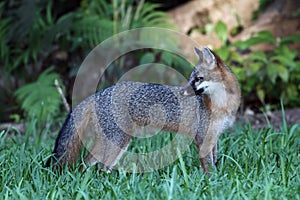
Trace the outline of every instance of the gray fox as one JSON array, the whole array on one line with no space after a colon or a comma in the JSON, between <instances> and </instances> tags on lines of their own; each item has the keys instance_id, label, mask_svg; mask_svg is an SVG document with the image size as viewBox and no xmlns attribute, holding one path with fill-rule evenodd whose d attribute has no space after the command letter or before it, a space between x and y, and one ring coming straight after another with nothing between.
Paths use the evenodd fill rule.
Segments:
<instances>
[{"instance_id":1,"label":"gray fox","mask_svg":"<svg viewBox=\"0 0 300 200\"><path fill-rule=\"evenodd\" d=\"M100 162L109 168L113 167L118 161L128 146L132 138L132 134L137 127L149 126L190 136L194 139L199 155L201 165L205 173L209 175L208 164L214 166L217 160L217 143L219 135L227 128L233 124L240 102L240 98L241 94L238 82L235 76L232 72L216 54L208 48L205 47L201 50L194 48L194 50L199 59L198 63L191 74L187 85L183 86L173 86L148 83L134 82L121 82L98 92L87 98L75 107L68 115L57 137L53 153L46 163L46 167L52 166L59 167L67 163L71 164L79 157L83 143L84 145L88 125L92 124L94 135L93 144L85 160L88 164L93 165ZM156 109L152 109L154 105L160 105L162 109L159 113Z\"/></svg>"}]
</instances>

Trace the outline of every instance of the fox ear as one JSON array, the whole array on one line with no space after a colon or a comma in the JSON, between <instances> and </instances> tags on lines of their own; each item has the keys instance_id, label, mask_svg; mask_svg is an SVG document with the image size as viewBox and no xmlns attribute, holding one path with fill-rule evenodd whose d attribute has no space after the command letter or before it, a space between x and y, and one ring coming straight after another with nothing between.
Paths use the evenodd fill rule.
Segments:
<instances>
[{"instance_id":1,"label":"fox ear","mask_svg":"<svg viewBox=\"0 0 300 200\"><path fill-rule=\"evenodd\" d=\"M216 66L216 59L214 55L209 48L205 47L204 47L202 51L203 59L203 63L205 64L204 67L210 70L214 69Z\"/></svg>"},{"instance_id":2,"label":"fox ear","mask_svg":"<svg viewBox=\"0 0 300 200\"><path fill-rule=\"evenodd\" d=\"M194 47L194 51L200 61L204 60L203 59L203 55L201 50L200 50L196 47Z\"/></svg>"}]
</instances>

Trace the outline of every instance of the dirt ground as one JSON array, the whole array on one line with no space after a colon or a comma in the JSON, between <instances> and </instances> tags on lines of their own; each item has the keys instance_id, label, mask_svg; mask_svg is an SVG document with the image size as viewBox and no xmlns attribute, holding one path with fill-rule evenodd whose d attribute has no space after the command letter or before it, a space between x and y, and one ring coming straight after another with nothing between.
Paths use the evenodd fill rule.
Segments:
<instances>
[{"instance_id":1,"label":"dirt ground","mask_svg":"<svg viewBox=\"0 0 300 200\"><path fill-rule=\"evenodd\" d=\"M248 112L246 111L243 115L239 114L237 118L237 122L241 122L242 121L246 125L249 121L251 124L253 129L267 128L269 123L275 128L278 129L282 126L284 117L283 119L282 111L276 111L263 114L264 113L254 113ZM299 124L300 126L300 108L296 108L292 109L288 109L284 111L286 121L288 126L291 126L295 124Z\"/></svg>"}]
</instances>

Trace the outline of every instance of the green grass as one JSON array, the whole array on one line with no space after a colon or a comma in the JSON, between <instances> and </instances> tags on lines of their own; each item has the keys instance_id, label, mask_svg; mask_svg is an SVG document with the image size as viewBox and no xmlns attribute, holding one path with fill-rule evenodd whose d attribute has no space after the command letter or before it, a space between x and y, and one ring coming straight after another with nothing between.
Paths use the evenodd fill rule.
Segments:
<instances>
[{"instance_id":1,"label":"green grass","mask_svg":"<svg viewBox=\"0 0 300 200\"><path fill-rule=\"evenodd\" d=\"M44 129L40 137L38 132L34 125L34 121L28 124L28 131L27 135L1 133L0 142L0 199L107 199L240 199L300 199L300 153L300 125L295 125L287 129L284 123L280 131L272 128L256 131L252 130L250 126L236 126L232 131L228 131L221 136L219 143L219 158L216 169L212 172L210 177L205 176L200 166L195 146L191 144L188 150L172 164L164 168L148 173L138 174L113 171L109 174L105 172L99 174L96 167L91 167L84 174L76 170L64 169L61 175L43 167L43 163L50 154L54 144L54 135L49 128ZM156 143L150 140L144 140L147 150L151 147L155 149L157 145L162 145L158 141L166 144L173 137L165 133L165 135L156 136ZM140 146L132 145L130 151L139 151ZM139 140L134 142L139 145Z\"/></svg>"}]
</instances>

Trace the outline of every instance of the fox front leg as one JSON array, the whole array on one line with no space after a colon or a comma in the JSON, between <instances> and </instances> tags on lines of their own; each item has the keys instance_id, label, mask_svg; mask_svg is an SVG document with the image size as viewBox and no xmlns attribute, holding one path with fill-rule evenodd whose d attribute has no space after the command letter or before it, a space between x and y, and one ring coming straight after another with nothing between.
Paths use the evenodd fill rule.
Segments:
<instances>
[{"instance_id":1,"label":"fox front leg","mask_svg":"<svg viewBox=\"0 0 300 200\"><path fill-rule=\"evenodd\" d=\"M203 158L200 157L200 161L201 165L202 168L206 175L207 174L209 177L210 175L209 168L208 167L208 163L210 163L210 159L207 155L207 157Z\"/></svg>"},{"instance_id":2,"label":"fox front leg","mask_svg":"<svg viewBox=\"0 0 300 200\"><path fill-rule=\"evenodd\" d=\"M204 172L209 176L210 176L208 164L209 163L212 165L210 166L214 166L214 153L213 151L209 152L206 156L203 157L201 151L200 152L202 144L203 146L203 141L202 134L197 134L195 138L195 143L197 148L200 161L201 166Z\"/></svg>"},{"instance_id":3,"label":"fox front leg","mask_svg":"<svg viewBox=\"0 0 300 200\"><path fill-rule=\"evenodd\" d=\"M213 148L212 153L212 159L213 157L212 163L214 167L217 162L218 156L218 145L217 142Z\"/></svg>"},{"instance_id":4,"label":"fox front leg","mask_svg":"<svg viewBox=\"0 0 300 200\"><path fill-rule=\"evenodd\" d=\"M217 160L217 151L216 147L217 149L216 145L213 150L206 156L205 157L201 157L200 149L198 149L199 153L200 163L201 161L201 166L206 174L209 176L210 176L209 169L209 165L211 165L211 167L215 167L215 164Z\"/></svg>"},{"instance_id":5,"label":"fox front leg","mask_svg":"<svg viewBox=\"0 0 300 200\"><path fill-rule=\"evenodd\" d=\"M207 130L207 135L204 137L200 135L201 136L196 136L195 141L198 151L201 164L202 167L205 173L209 175L208 164L208 163L213 167L214 167L216 162L217 162L218 151L217 148L218 134L213 134L216 133L209 128L208 132Z\"/></svg>"}]
</instances>

